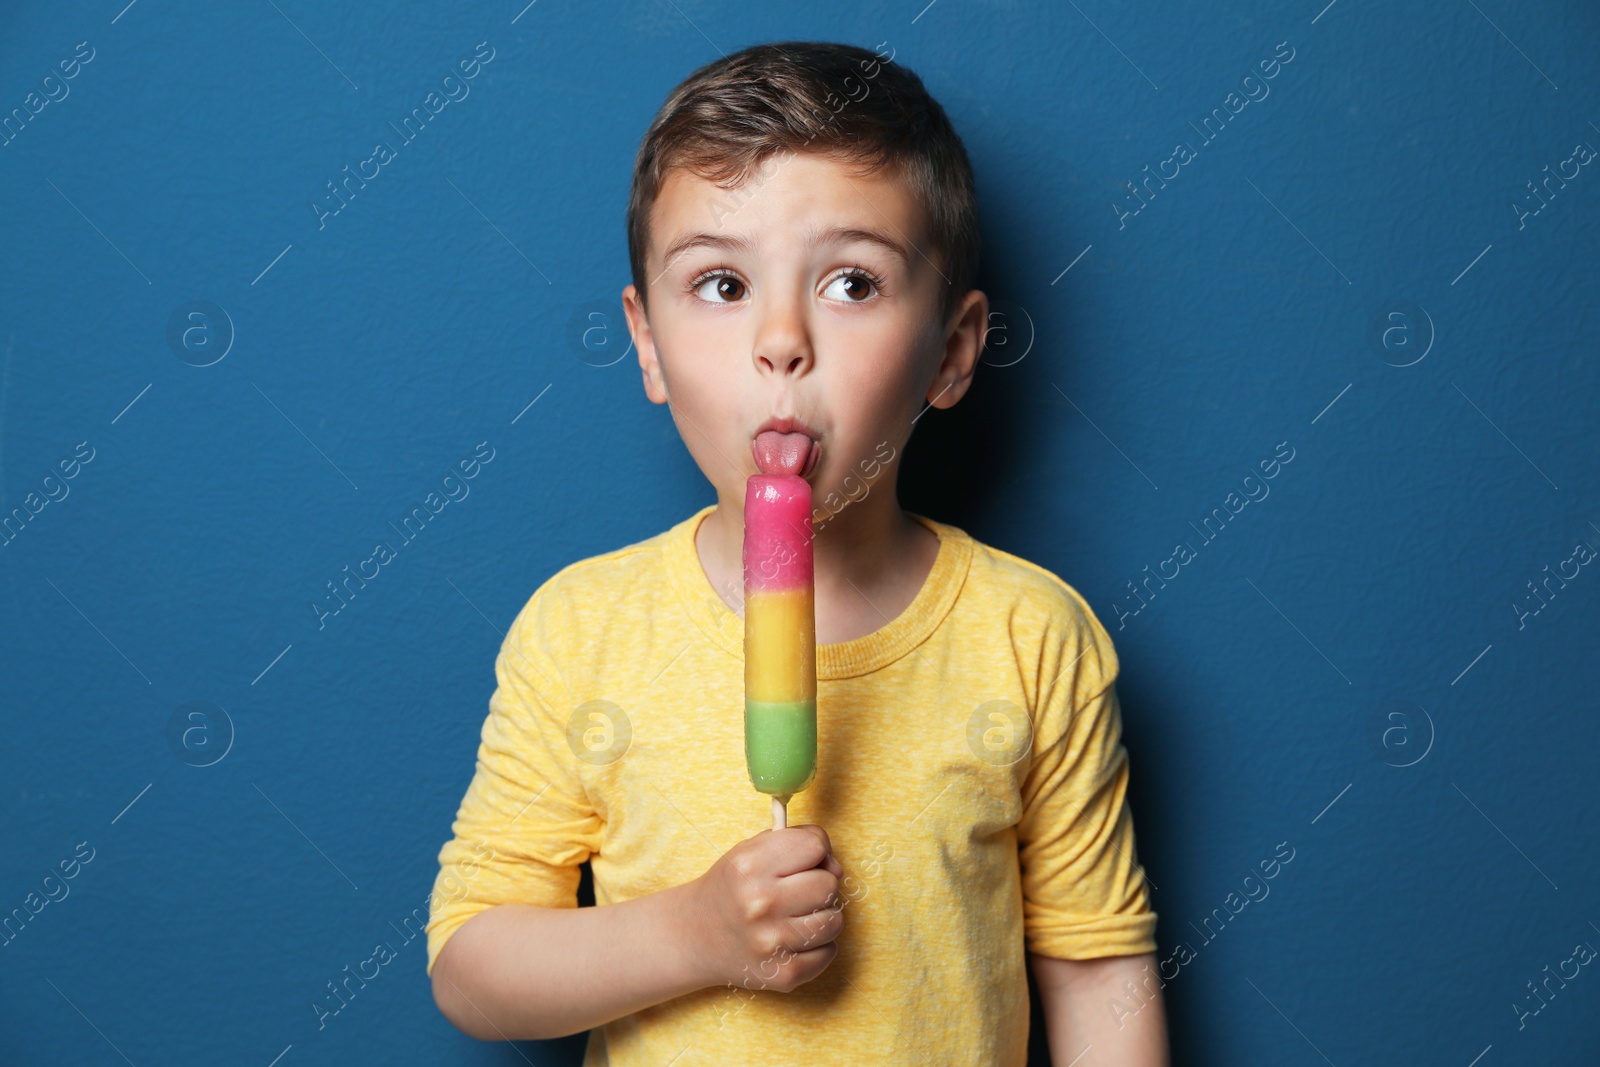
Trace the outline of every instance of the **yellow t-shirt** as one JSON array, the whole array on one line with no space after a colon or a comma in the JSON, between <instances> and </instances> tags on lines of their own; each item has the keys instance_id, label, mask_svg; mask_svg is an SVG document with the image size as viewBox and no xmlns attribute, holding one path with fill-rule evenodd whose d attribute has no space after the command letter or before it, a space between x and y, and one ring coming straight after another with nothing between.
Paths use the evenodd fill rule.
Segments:
<instances>
[{"instance_id":1,"label":"yellow t-shirt","mask_svg":"<svg viewBox=\"0 0 1600 1067\"><path fill-rule=\"evenodd\" d=\"M1024 951L1075 959L1154 952L1156 920L1136 856L1115 680L1119 665L1110 637L1082 597L1054 574L937 521L912 516L941 538L936 561L913 603L882 628L860 639L818 646L818 772L812 784L789 803L790 823L822 825L843 868L844 923L835 959L818 977L790 992L719 985L669 1000L591 1031L584 1065L815 1064L818 1045L847 1051L852 1062L1025 1065L1030 1012ZM590 859L597 905L603 906L692 881L732 845L771 826L771 801L748 780L743 744L743 621L720 599L699 563L693 535L714 504L650 539L572 564L545 582L521 610L503 643L474 775L443 849L427 926L429 975L443 943L472 915L503 902L575 908L582 861Z\"/></svg>"}]
</instances>

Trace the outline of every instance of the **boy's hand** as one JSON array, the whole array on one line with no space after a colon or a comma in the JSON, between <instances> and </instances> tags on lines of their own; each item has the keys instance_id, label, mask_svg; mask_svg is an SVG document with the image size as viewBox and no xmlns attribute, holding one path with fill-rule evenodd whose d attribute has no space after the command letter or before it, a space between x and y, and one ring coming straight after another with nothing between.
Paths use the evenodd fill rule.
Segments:
<instances>
[{"instance_id":1,"label":"boy's hand","mask_svg":"<svg viewBox=\"0 0 1600 1067\"><path fill-rule=\"evenodd\" d=\"M818 825L799 825L780 830L765 830L735 845L702 876L690 883L688 924L698 948L696 964L707 986L734 983L753 989L767 988L788 992L819 975L838 953L834 941L843 925L838 885L843 869L832 853L828 834Z\"/></svg>"}]
</instances>

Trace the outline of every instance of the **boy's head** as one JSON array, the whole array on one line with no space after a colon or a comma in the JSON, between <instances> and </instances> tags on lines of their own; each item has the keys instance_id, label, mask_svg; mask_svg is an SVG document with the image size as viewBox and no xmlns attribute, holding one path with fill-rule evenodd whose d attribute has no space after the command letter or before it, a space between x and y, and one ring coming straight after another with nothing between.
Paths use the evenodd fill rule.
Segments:
<instances>
[{"instance_id":1,"label":"boy's head","mask_svg":"<svg viewBox=\"0 0 1600 1067\"><path fill-rule=\"evenodd\" d=\"M811 481L819 503L892 446L897 454L927 403L948 408L965 392L982 346L988 300L973 288L980 254L974 186L966 151L943 111L915 74L878 53L840 44L792 42L754 46L698 69L671 93L643 139L635 165L627 225L633 282L622 295L649 397L670 406L689 449L726 504L742 506L745 478L764 469L792 470ZM786 436L761 435L765 422L787 418L802 423Z\"/></svg>"}]
</instances>

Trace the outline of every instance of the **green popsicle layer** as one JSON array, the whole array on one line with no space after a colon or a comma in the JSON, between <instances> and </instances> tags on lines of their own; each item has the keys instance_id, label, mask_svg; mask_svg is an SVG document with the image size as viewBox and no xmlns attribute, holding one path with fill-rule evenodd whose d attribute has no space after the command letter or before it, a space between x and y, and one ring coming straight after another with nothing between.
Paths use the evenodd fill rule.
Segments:
<instances>
[{"instance_id":1,"label":"green popsicle layer","mask_svg":"<svg viewBox=\"0 0 1600 1067\"><path fill-rule=\"evenodd\" d=\"M745 736L747 763L753 785L760 792L776 796L798 793L810 784L816 772L817 753L816 704L814 700L791 702L763 702L747 700L745 708Z\"/></svg>"}]
</instances>

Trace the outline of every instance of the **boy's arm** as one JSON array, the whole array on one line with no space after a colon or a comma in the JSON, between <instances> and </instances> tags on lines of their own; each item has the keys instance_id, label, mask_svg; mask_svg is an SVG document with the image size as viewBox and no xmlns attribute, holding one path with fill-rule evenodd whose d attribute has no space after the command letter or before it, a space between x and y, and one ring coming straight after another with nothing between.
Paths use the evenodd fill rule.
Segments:
<instances>
[{"instance_id":1,"label":"boy's arm","mask_svg":"<svg viewBox=\"0 0 1600 1067\"><path fill-rule=\"evenodd\" d=\"M432 974L433 995L442 1013L467 1035L484 1040L544 1039L577 1033L710 984L696 970L687 919L692 883L603 907L560 908L506 903L479 912L461 926L439 952Z\"/></svg>"},{"instance_id":2,"label":"boy's arm","mask_svg":"<svg viewBox=\"0 0 1600 1067\"><path fill-rule=\"evenodd\" d=\"M1081 960L1058 959L1029 952L1029 959L1044 1009L1051 1059L1055 1067L1107 1065L1122 1067L1169 1067L1168 1046L1160 982L1154 981L1155 953Z\"/></svg>"},{"instance_id":3,"label":"boy's arm","mask_svg":"<svg viewBox=\"0 0 1600 1067\"><path fill-rule=\"evenodd\" d=\"M667 1000L713 985L728 984L787 992L816 977L834 958L843 915L837 887L843 872L823 827L801 824L781 830L764 830L729 849L702 875L688 883L614 904L574 908L506 903L483 909L464 922L439 950L432 971L434 998L442 1013L467 1035L487 1040L543 1039L578 1033Z\"/></svg>"},{"instance_id":4,"label":"boy's arm","mask_svg":"<svg viewBox=\"0 0 1600 1067\"><path fill-rule=\"evenodd\" d=\"M536 597L508 632L496 661L497 684L481 734L477 767L440 857L441 868L429 901L430 968L436 1004L454 1026L485 1040L540 1039L577 1033L702 988L738 982L786 992L815 977L833 960L843 907L835 907L842 870L823 828L811 824L765 831L735 844L698 877L681 885L613 904L575 908L579 863L600 851L603 823L589 799L562 718L552 709L578 706L547 651L557 632L577 632L556 614L560 606Z\"/></svg>"},{"instance_id":5,"label":"boy's arm","mask_svg":"<svg viewBox=\"0 0 1600 1067\"><path fill-rule=\"evenodd\" d=\"M485 1040L543 1039L574 1034L710 984L697 971L704 959L687 928L694 883L603 907L577 907L578 864L600 849L602 821L590 801L562 721L553 709L577 706L557 667L562 635L576 632L557 593L542 587L509 628L495 662L496 686L482 731L476 770L453 825L454 837L440 852L440 873L430 898L429 936L435 953L430 968L434 999L441 1013L464 1033Z\"/></svg>"}]
</instances>

